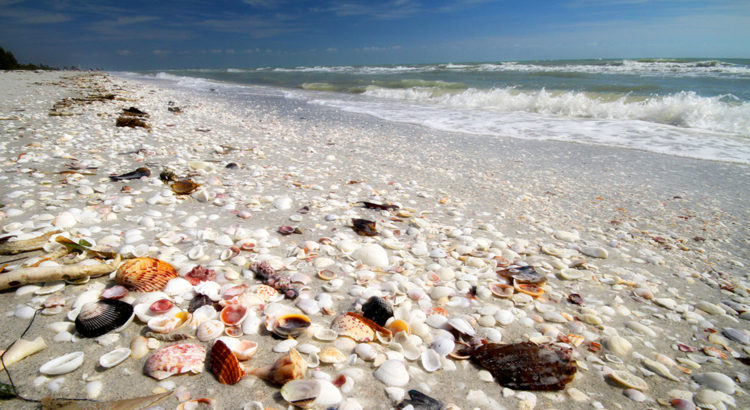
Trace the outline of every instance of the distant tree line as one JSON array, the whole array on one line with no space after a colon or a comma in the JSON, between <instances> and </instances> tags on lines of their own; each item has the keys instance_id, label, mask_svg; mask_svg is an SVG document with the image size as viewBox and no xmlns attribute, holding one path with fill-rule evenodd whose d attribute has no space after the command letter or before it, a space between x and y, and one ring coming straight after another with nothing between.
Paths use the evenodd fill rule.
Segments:
<instances>
[{"instance_id":1,"label":"distant tree line","mask_svg":"<svg viewBox=\"0 0 750 410\"><path fill-rule=\"evenodd\" d=\"M42 64L37 65L33 64L19 64L16 59L10 51L7 51L0 47L0 70L57 70L57 68L52 67Z\"/></svg>"}]
</instances>

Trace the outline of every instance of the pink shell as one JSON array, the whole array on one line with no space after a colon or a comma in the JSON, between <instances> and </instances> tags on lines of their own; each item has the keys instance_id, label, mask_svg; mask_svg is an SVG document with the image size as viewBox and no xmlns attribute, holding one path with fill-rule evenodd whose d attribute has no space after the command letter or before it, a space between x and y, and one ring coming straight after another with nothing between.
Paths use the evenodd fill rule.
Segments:
<instances>
[{"instance_id":1,"label":"pink shell","mask_svg":"<svg viewBox=\"0 0 750 410\"><path fill-rule=\"evenodd\" d=\"M223 308L221 312L220 317L222 321L225 325L234 326L239 325L248 315L248 309L243 305L237 304L229 305Z\"/></svg>"},{"instance_id":2,"label":"pink shell","mask_svg":"<svg viewBox=\"0 0 750 410\"><path fill-rule=\"evenodd\" d=\"M163 313L169 311L174 306L173 302L167 299L160 299L150 305L149 310L156 313Z\"/></svg>"},{"instance_id":3,"label":"pink shell","mask_svg":"<svg viewBox=\"0 0 750 410\"><path fill-rule=\"evenodd\" d=\"M125 296L129 292L126 287L119 285L114 286L104 290L101 295L101 298L108 299L119 299Z\"/></svg>"},{"instance_id":4,"label":"pink shell","mask_svg":"<svg viewBox=\"0 0 750 410\"><path fill-rule=\"evenodd\" d=\"M178 343L160 349L152 354L147 361L145 367L145 373L149 376L158 380L164 379L172 375L189 372L200 373L203 371L206 354L206 350L202 347L198 345L187 343Z\"/></svg>"}]
</instances>

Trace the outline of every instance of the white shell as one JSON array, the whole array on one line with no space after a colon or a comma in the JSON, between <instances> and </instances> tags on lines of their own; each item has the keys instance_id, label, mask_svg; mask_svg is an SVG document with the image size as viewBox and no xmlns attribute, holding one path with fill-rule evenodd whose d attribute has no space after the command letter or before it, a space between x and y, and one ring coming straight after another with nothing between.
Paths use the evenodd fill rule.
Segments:
<instances>
[{"instance_id":1,"label":"white shell","mask_svg":"<svg viewBox=\"0 0 750 410\"><path fill-rule=\"evenodd\" d=\"M331 341L336 340L339 336L337 332L331 329L323 328L321 328L314 333L314 337L319 340L324 341Z\"/></svg>"},{"instance_id":2,"label":"white shell","mask_svg":"<svg viewBox=\"0 0 750 410\"><path fill-rule=\"evenodd\" d=\"M428 372L433 372L439 369L442 365L441 355L432 349L429 349L424 351L421 355L421 360L423 368Z\"/></svg>"},{"instance_id":3,"label":"white shell","mask_svg":"<svg viewBox=\"0 0 750 410\"><path fill-rule=\"evenodd\" d=\"M432 348L435 352L442 356L446 356L452 352L455 347L455 343L453 340L445 338L439 338L433 343Z\"/></svg>"},{"instance_id":4,"label":"white shell","mask_svg":"<svg viewBox=\"0 0 750 410\"><path fill-rule=\"evenodd\" d=\"M197 245L190 249L188 256L191 260L197 260L203 257L204 255L203 247L199 245Z\"/></svg>"},{"instance_id":5,"label":"white shell","mask_svg":"<svg viewBox=\"0 0 750 410\"><path fill-rule=\"evenodd\" d=\"M370 244L354 250L350 255L353 259L358 260L367 265L373 267L383 268L388 266L389 262L387 253L385 249L379 245L375 244Z\"/></svg>"},{"instance_id":6,"label":"white shell","mask_svg":"<svg viewBox=\"0 0 750 410\"><path fill-rule=\"evenodd\" d=\"M101 356L99 362L100 366L106 368L110 368L115 366L121 363L129 357L131 353L131 349L125 348L119 348Z\"/></svg>"},{"instance_id":7,"label":"white shell","mask_svg":"<svg viewBox=\"0 0 750 410\"><path fill-rule=\"evenodd\" d=\"M403 362L395 359L391 359L384 362L373 374L375 378L389 387L398 387L405 386L409 381L409 374Z\"/></svg>"},{"instance_id":8,"label":"white shell","mask_svg":"<svg viewBox=\"0 0 750 410\"><path fill-rule=\"evenodd\" d=\"M728 394L734 394L736 391L736 386L733 380L729 377L721 373L715 372L710 372L699 374L693 376L696 381L700 384L715 390Z\"/></svg>"},{"instance_id":9,"label":"white shell","mask_svg":"<svg viewBox=\"0 0 750 410\"><path fill-rule=\"evenodd\" d=\"M467 322L461 318L452 318L446 322L454 329L462 333L472 337L476 335L474 328Z\"/></svg>"},{"instance_id":10,"label":"white shell","mask_svg":"<svg viewBox=\"0 0 750 410\"><path fill-rule=\"evenodd\" d=\"M339 403L343 398L340 391L334 385L327 380L293 380L287 383L282 387L281 392L282 397L289 402L303 408L319 408L324 409ZM304 402L305 399L315 399L308 402Z\"/></svg>"},{"instance_id":11,"label":"white shell","mask_svg":"<svg viewBox=\"0 0 750 410\"><path fill-rule=\"evenodd\" d=\"M193 285L189 281L181 277L170 279L162 290L163 292L172 297L180 295L193 289Z\"/></svg>"},{"instance_id":12,"label":"white shell","mask_svg":"<svg viewBox=\"0 0 750 410\"><path fill-rule=\"evenodd\" d=\"M602 344L603 344L605 348L620 356L623 356L628 354L632 348L632 344L626 339L619 336L612 336L604 339Z\"/></svg>"},{"instance_id":13,"label":"white shell","mask_svg":"<svg viewBox=\"0 0 750 410\"><path fill-rule=\"evenodd\" d=\"M73 352L57 358L50 361L41 366L39 370L41 373L49 375L57 375L72 372L82 365L84 360L84 352Z\"/></svg>"},{"instance_id":14,"label":"white shell","mask_svg":"<svg viewBox=\"0 0 750 410\"><path fill-rule=\"evenodd\" d=\"M355 353L357 353L362 360L367 361L374 360L377 355L377 351L375 349L371 344L365 343L359 343L355 349Z\"/></svg>"},{"instance_id":15,"label":"white shell","mask_svg":"<svg viewBox=\"0 0 750 410\"><path fill-rule=\"evenodd\" d=\"M225 327L224 323L220 321L216 320L206 320L198 326L196 336L200 341L205 342L215 339L222 335Z\"/></svg>"},{"instance_id":16,"label":"white shell","mask_svg":"<svg viewBox=\"0 0 750 410\"><path fill-rule=\"evenodd\" d=\"M297 345L299 343L294 339L288 339L278 343L274 346L272 350L275 352L280 353L289 352L289 350Z\"/></svg>"}]
</instances>

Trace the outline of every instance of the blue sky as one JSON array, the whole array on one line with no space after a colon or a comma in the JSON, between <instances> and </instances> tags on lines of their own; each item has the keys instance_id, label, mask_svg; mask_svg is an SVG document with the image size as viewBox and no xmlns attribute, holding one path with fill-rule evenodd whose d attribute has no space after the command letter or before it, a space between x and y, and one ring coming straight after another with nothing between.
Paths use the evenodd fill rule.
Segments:
<instances>
[{"instance_id":1,"label":"blue sky","mask_svg":"<svg viewBox=\"0 0 750 410\"><path fill-rule=\"evenodd\" d=\"M675 1L671 0L527 0L523 1L499 0L228 0L212 1L190 0L46 1L0 0L0 46L13 52L20 62L64 66L101 67L114 70L287 66L344 65L535 60L540 59L696 57L725 58L750 58L750 0Z\"/></svg>"}]
</instances>

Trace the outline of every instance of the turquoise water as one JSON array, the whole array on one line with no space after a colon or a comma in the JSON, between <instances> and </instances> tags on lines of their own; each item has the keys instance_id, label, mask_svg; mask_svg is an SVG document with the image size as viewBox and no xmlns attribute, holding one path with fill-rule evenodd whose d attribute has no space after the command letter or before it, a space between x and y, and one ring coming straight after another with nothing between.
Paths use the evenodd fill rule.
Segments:
<instances>
[{"instance_id":1,"label":"turquoise water","mask_svg":"<svg viewBox=\"0 0 750 410\"><path fill-rule=\"evenodd\" d=\"M750 163L750 60L674 59L624 60L586 60L372 66L309 67L163 71L137 73L138 77L198 89L219 89L225 92L238 92L243 87L265 88L292 98L347 111L363 113L391 121L411 123L442 130L475 134L535 139L548 139L623 147L703 159Z\"/></svg>"}]
</instances>

